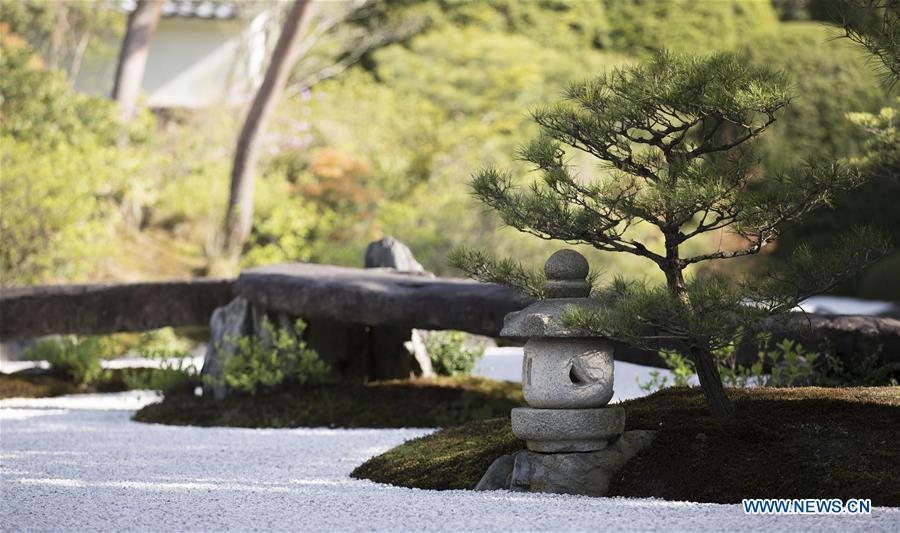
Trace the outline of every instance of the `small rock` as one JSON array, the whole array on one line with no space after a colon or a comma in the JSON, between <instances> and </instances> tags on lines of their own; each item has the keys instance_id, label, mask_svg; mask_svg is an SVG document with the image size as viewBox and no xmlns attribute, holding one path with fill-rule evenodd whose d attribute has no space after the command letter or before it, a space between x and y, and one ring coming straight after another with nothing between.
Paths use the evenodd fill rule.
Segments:
<instances>
[{"instance_id":1,"label":"small rock","mask_svg":"<svg viewBox=\"0 0 900 533\"><path fill-rule=\"evenodd\" d=\"M506 489L510 486L510 478L514 464L514 455L502 455L493 462L474 489L478 491Z\"/></svg>"},{"instance_id":2,"label":"small rock","mask_svg":"<svg viewBox=\"0 0 900 533\"><path fill-rule=\"evenodd\" d=\"M366 248L364 262L366 268L392 268L401 272L424 273L425 269L414 257L410 249L403 243L390 236L388 236L380 240L371 242Z\"/></svg>"}]
</instances>

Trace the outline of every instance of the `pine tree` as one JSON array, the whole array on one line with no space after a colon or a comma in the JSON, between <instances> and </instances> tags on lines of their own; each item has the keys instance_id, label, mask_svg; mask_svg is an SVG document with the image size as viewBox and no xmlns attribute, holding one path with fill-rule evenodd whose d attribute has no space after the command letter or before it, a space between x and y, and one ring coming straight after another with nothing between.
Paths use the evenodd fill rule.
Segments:
<instances>
[{"instance_id":1,"label":"pine tree","mask_svg":"<svg viewBox=\"0 0 900 533\"><path fill-rule=\"evenodd\" d=\"M751 66L730 54L695 57L660 52L645 64L617 69L594 80L570 85L561 103L532 112L542 134L521 149L519 156L541 175L527 188L518 187L511 173L487 167L474 175L471 187L478 198L496 211L507 225L542 238L589 245L604 252L629 253L654 262L666 277L664 287L620 278L592 294L604 304L598 313L570 309L565 320L588 335L608 336L646 347L675 344L692 357L712 415L729 416L734 410L724 390L712 352L735 341L738 331L751 331L769 316L791 311L801 299L832 287L840 277L868 262L886 249L882 236L869 229L856 229L821 256L802 246L783 270L744 280L733 280L714 274L685 277L687 267L714 260L724 260L756 254L776 239L782 227L829 201L836 193L860 185L860 174L836 164L810 163L803 168L762 177L753 150L754 141L776 120L777 113L789 103L788 82L781 73ZM477 279L507 284L539 296L540 277L510 260L498 260L480 252L457 250L449 261ZM695 255L683 255L683 243L707 233L727 230L742 238L743 246L733 249L717 249ZM568 162L565 146L589 153L602 163L599 177L583 178ZM634 226L648 224L656 228L663 243L662 247L635 239Z\"/></svg>"}]
</instances>

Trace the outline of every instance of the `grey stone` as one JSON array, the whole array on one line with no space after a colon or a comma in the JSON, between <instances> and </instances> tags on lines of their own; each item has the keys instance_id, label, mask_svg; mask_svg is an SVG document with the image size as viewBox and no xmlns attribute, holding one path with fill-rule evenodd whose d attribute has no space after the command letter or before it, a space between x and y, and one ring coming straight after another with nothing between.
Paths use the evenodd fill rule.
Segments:
<instances>
[{"instance_id":1,"label":"grey stone","mask_svg":"<svg viewBox=\"0 0 900 533\"><path fill-rule=\"evenodd\" d=\"M602 338L531 338L524 347L523 370L522 380L524 398L529 405L536 408L590 408L601 407L609 402L613 394L613 346Z\"/></svg>"},{"instance_id":2,"label":"grey stone","mask_svg":"<svg viewBox=\"0 0 900 533\"><path fill-rule=\"evenodd\" d=\"M586 259L579 253L570 249L561 249L553 254L546 262L544 268L547 279L544 289L545 297L550 298L581 298L589 296L592 287L586 280L589 273L589 265Z\"/></svg>"},{"instance_id":3,"label":"grey stone","mask_svg":"<svg viewBox=\"0 0 900 533\"><path fill-rule=\"evenodd\" d=\"M504 455L495 460L490 466L474 489L478 491L495 490L509 488L514 464L514 455Z\"/></svg>"},{"instance_id":4,"label":"grey stone","mask_svg":"<svg viewBox=\"0 0 900 533\"><path fill-rule=\"evenodd\" d=\"M422 377L432 377L436 376L421 330L413 329L410 336L410 340L403 344L413 356L415 363L418 368L414 369L416 374Z\"/></svg>"},{"instance_id":5,"label":"grey stone","mask_svg":"<svg viewBox=\"0 0 900 533\"><path fill-rule=\"evenodd\" d=\"M366 268L377 268L381 267L392 268L400 272L425 273L425 269L414 257L410 249L403 243L390 236L388 236L380 240L371 242L366 249L364 263Z\"/></svg>"},{"instance_id":6,"label":"grey stone","mask_svg":"<svg viewBox=\"0 0 900 533\"><path fill-rule=\"evenodd\" d=\"M232 300L232 279L193 279L189 280L113 284L105 283L93 284L53 285L0 288L0 340L32 339L51 334L68 334L93 335L129 331L145 331L168 326L206 326L214 310Z\"/></svg>"},{"instance_id":7,"label":"grey stone","mask_svg":"<svg viewBox=\"0 0 900 533\"><path fill-rule=\"evenodd\" d=\"M435 375L424 343L415 341L416 331L404 327L376 326L369 329L369 348L372 358L370 374L373 379L407 378L413 375L431 377ZM416 261L410 249L400 241L389 236L377 241L371 242L367 247L365 255L365 268L391 268L398 271L433 276L424 270L423 266Z\"/></svg>"},{"instance_id":8,"label":"grey stone","mask_svg":"<svg viewBox=\"0 0 900 533\"><path fill-rule=\"evenodd\" d=\"M303 317L311 322L324 319L374 326L389 326L439 330L450 329L491 336L495 336L500 329L506 313L524 308L530 300L510 289L497 285L452 278L434 278L375 269L362 269L297 263L259 267L243 271L235 284L235 293L261 308Z\"/></svg>"},{"instance_id":9,"label":"grey stone","mask_svg":"<svg viewBox=\"0 0 900 533\"><path fill-rule=\"evenodd\" d=\"M227 392L227 388L223 380L225 363L234 353L234 342L237 338L251 334L253 329L253 319L250 304L244 298L236 298L227 305L214 310L210 322L211 336L201 373L212 378L213 383L205 386L207 391L211 391L215 399L223 400Z\"/></svg>"},{"instance_id":10,"label":"grey stone","mask_svg":"<svg viewBox=\"0 0 900 533\"><path fill-rule=\"evenodd\" d=\"M621 405L603 408L587 409L554 409L514 408L511 413L512 431L517 438L525 440L529 450L541 452L586 452L600 450L624 431L625 413Z\"/></svg>"},{"instance_id":11,"label":"grey stone","mask_svg":"<svg viewBox=\"0 0 900 533\"><path fill-rule=\"evenodd\" d=\"M600 304L596 300L585 298L560 298L537 301L521 311L512 312L505 316L500 335L506 337L580 337L584 335L571 329L563 323L563 317L569 308L573 306L587 311L600 309Z\"/></svg>"},{"instance_id":12,"label":"grey stone","mask_svg":"<svg viewBox=\"0 0 900 533\"><path fill-rule=\"evenodd\" d=\"M643 430L627 431L601 451L586 453L537 453L530 451L521 451L511 456L502 456L491 465L475 490L507 489L519 492L535 492L597 496L608 495L610 481L631 459L651 444L656 432ZM509 462L513 465L510 471Z\"/></svg>"}]
</instances>

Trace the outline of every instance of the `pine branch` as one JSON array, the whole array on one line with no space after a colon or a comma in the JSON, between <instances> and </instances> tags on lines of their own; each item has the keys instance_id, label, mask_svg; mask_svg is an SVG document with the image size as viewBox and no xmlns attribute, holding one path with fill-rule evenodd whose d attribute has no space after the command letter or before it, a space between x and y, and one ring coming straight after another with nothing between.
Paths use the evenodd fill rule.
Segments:
<instances>
[{"instance_id":1,"label":"pine branch","mask_svg":"<svg viewBox=\"0 0 900 533\"><path fill-rule=\"evenodd\" d=\"M494 256L479 251L462 248L456 248L448 256L448 263L452 266L462 270L467 276L482 282L498 284L509 287L525 295L539 299L543 298L543 289L546 282L546 277L542 272L526 268L520 262L510 259L499 259Z\"/></svg>"}]
</instances>

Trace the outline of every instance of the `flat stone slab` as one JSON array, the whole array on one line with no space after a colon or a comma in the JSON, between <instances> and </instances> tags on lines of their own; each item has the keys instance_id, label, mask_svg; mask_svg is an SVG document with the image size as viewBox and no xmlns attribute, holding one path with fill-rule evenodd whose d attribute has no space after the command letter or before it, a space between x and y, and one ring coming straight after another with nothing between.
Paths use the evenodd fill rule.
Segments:
<instances>
[{"instance_id":1,"label":"flat stone slab","mask_svg":"<svg viewBox=\"0 0 900 533\"><path fill-rule=\"evenodd\" d=\"M131 331L144 331L169 326L207 326L214 310L229 303L233 299L231 279L198 279L116 284L111 283L32 286L0 289L0 339L5 341L32 338L50 334L73 334L92 335Z\"/></svg>"},{"instance_id":2,"label":"flat stone slab","mask_svg":"<svg viewBox=\"0 0 900 533\"><path fill-rule=\"evenodd\" d=\"M520 492L533 492L598 496L605 496L608 492L610 481L632 458L651 444L656 432L645 430L626 431L603 450L586 453L538 453L531 451L521 451L514 454L502 456L493 462L474 490L496 490L505 489Z\"/></svg>"},{"instance_id":3,"label":"flat stone slab","mask_svg":"<svg viewBox=\"0 0 900 533\"><path fill-rule=\"evenodd\" d=\"M590 452L604 449L608 443L623 433L625 425L625 410L620 406L587 409L555 409L515 408L511 411L512 430L515 436L525 441L529 450L540 452Z\"/></svg>"},{"instance_id":4,"label":"flat stone slab","mask_svg":"<svg viewBox=\"0 0 900 533\"><path fill-rule=\"evenodd\" d=\"M327 319L373 326L392 326L425 329L453 329L495 337L501 328L505 314L524 308L531 301L512 290L498 285L453 278L437 278L421 275L382 270L364 269L297 263L291 263L254 268L244 271L235 283L235 294L266 310L284 312L310 320Z\"/></svg>"}]
</instances>

